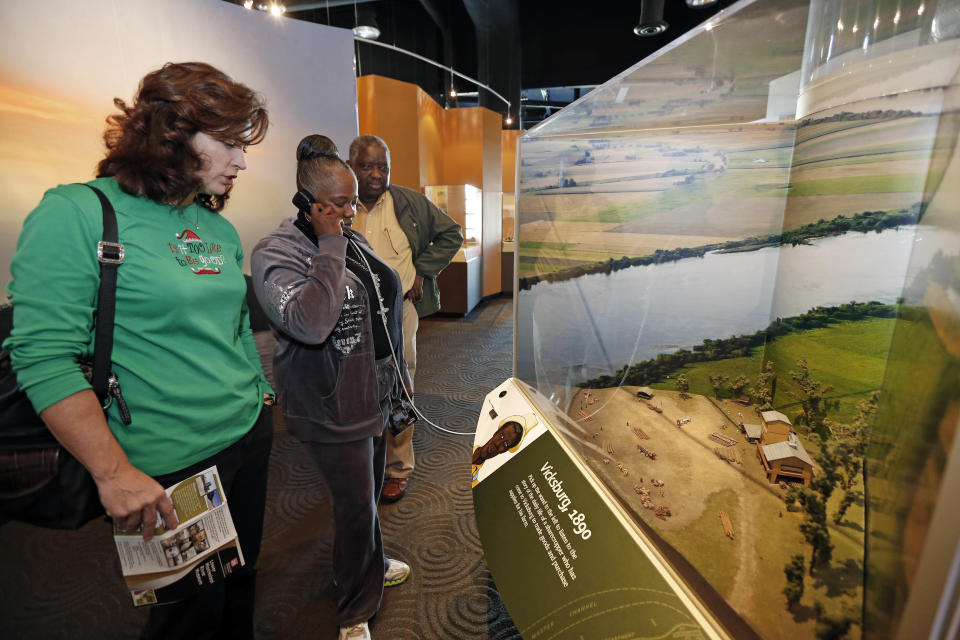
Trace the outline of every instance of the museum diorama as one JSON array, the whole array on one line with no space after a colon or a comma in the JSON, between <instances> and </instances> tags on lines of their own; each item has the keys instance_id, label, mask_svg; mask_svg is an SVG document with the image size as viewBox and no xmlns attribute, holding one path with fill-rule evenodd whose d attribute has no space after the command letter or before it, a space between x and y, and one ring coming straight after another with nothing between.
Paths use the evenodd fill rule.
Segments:
<instances>
[{"instance_id":1,"label":"museum diorama","mask_svg":"<svg viewBox=\"0 0 960 640\"><path fill-rule=\"evenodd\" d=\"M960 479L960 217L960 0L743 0L520 136L516 201L515 375L487 396L478 426L472 472L478 528L496 585L523 638L957 638L960 519L954 507Z\"/></svg>"}]
</instances>

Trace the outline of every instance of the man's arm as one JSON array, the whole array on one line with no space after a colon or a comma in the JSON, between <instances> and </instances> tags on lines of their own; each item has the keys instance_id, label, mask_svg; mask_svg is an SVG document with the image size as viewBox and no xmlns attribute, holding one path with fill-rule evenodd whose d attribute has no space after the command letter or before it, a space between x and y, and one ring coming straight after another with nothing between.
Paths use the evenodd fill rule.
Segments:
<instances>
[{"instance_id":1,"label":"man's arm","mask_svg":"<svg viewBox=\"0 0 960 640\"><path fill-rule=\"evenodd\" d=\"M418 219L419 224L430 230L427 246L417 247L417 254L414 265L418 275L425 277L436 277L452 260L463 243L463 233L459 224L422 194L418 194L423 202L411 202L411 210Z\"/></svg>"},{"instance_id":2,"label":"man's arm","mask_svg":"<svg viewBox=\"0 0 960 640\"><path fill-rule=\"evenodd\" d=\"M410 289L404 294L404 298L409 300L415 304L421 301L423 297L423 286L424 278L421 274L417 273L414 279L414 281Z\"/></svg>"}]
</instances>

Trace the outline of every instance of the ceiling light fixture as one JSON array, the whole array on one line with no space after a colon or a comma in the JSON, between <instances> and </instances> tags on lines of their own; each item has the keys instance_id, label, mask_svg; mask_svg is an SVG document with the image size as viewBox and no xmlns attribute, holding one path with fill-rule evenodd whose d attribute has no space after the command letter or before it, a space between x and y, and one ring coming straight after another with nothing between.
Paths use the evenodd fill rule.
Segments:
<instances>
[{"instance_id":1,"label":"ceiling light fixture","mask_svg":"<svg viewBox=\"0 0 960 640\"><path fill-rule=\"evenodd\" d=\"M438 68L448 73L487 91L505 104L509 111L512 103L505 97L490 86L476 79L457 71L449 66L441 64L417 53L393 45L372 40L366 40L355 35L355 42L361 41L368 45L384 48L411 57ZM469 92L459 91L457 96L477 95L477 92Z\"/></svg>"},{"instance_id":2,"label":"ceiling light fixture","mask_svg":"<svg viewBox=\"0 0 960 640\"><path fill-rule=\"evenodd\" d=\"M511 125L513 121L511 116L508 112L505 119L505 123L507 126Z\"/></svg>"},{"instance_id":3,"label":"ceiling light fixture","mask_svg":"<svg viewBox=\"0 0 960 640\"><path fill-rule=\"evenodd\" d=\"M663 14L664 0L644 0L641 5L641 11L639 23L633 30L636 35L646 37L659 35L668 29L668 23L663 20Z\"/></svg>"},{"instance_id":4,"label":"ceiling light fixture","mask_svg":"<svg viewBox=\"0 0 960 640\"><path fill-rule=\"evenodd\" d=\"M358 15L356 2L354 2L355 24L352 31L355 36L368 40L375 40L380 37L381 32L372 11L365 9L363 13Z\"/></svg>"}]
</instances>

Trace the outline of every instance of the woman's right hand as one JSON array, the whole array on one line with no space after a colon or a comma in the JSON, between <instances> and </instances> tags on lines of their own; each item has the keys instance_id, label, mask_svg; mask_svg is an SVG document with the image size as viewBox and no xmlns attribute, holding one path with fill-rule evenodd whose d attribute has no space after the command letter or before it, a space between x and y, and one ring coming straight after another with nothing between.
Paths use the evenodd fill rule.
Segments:
<instances>
[{"instance_id":1,"label":"woman's right hand","mask_svg":"<svg viewBox=\"0 0 960 640\"><path fill-rule=\"evenodd\" d=\"M128 533L134 533L142 523L142 533L145 540L151 539L158 524L158 516L162 518L164 526L169 530L176 528L178 520L171 501L164 488L152 478L125 461L106 477L95 477L102 503L108 516L112 518L115 524Z\"/></svg>"},{"instance_id":2,"label":"woman's right hand","mask_svg":"<svg viewBox=\"0 0 960 640\"><path fill-rule=\"evenodd\" d=\"M87 468L97 485L101 501L108 516L128 532L134 532L140 524L144 525L142 533L144 539L149 541L154 536L158 510L168 529L174 529L178 523L172 504L163 487L149 476L133 466L108 427L98 399L92 390L87 389L69 396L53 404L41 412L41 417L55 437Z\"/></svg>"},{"instance_id":3,"label":"woman's right hand","mask_svg":"<svg viewBox=\"0 0 960 640\"><path fill-rule=\"evenodd\" d=\"M318 237L325 235L342 235L342 230L341 223L343 218L338 209L331 204L324 205L320 203L313 203L311 207L309 220L315 233Z\"/></svg>"}]
</instances>

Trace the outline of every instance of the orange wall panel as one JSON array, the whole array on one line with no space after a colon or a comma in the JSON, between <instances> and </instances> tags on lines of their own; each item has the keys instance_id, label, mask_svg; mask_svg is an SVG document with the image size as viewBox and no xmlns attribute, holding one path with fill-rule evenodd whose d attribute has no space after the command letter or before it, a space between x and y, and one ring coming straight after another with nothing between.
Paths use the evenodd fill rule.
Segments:
<instances>
[{"instance_id":1,"label":"orange wall panel","mask_svg":"<svg viewBox=\"0 0 960 640\"><path fill-rule=\"evenodd\" d=\"M358 77L358 117L360 134L372 134L381 137L389 146L391 159L391 183L415 189L420 189L419 150L419 139L416 126L412 124L418 122L418 86L381 76L371 75ZM349 150L343 150L341 155L346 155ZM364 105L359 106L361 99Z\"/></svg>"},{"instance_id":2,"label":"orange wall panel","mask_svg":"<svg viewBox=\"0 0 960 640\"><path fill-rule=\"evenodd\" d=\"M467 108L448 109L444 112L443 131L444 153L444 165L443 184L469 184L483 189L483 116L481 107Z\"/></svg>"},{"instance_id":3,"label":"orange wall panel","mask_svg":"<svg viewBox=\"0 0 960 640\"><path fill-rule=\"evenodd\" d=\"M443 107L423 91L418 88L418 109L419 117L418 121L420 186L446 184L443 173L443 161L445 148L443 138L443 123L446 112Z\"/></svg>"},{"instance_id":4,"label":"orange wall panel","mask_svg":"<svg viewBox=\"0 0 960 640\"><path fill-rule=\"evenodd\" d=\"M376 119L377 103L375 98L376 88L376 80L379 76L362 76L357 78L357 95L358 129L361 134L370 133L376 134ZM347 156L349 150L344 148L341 152L341 156Z\"/></svg>"}]
</instances>

